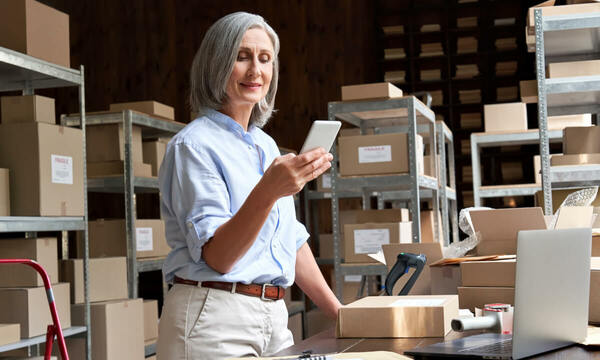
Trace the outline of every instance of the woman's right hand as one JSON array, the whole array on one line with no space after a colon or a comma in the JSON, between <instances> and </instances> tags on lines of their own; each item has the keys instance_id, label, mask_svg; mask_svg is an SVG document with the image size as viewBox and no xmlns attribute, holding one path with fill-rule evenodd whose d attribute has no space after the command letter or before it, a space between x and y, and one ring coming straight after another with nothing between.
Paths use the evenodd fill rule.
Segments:
<instances>
[{"instance_id":1,"label":"woman's right hand","mask_svg":"<svg viewBox=\"0 0 600 360\"><path fill-rule=\"evenodd\" d=\"M298 193L304 187L306 183L316 178L331 167L331 163L333 156L322 148L318 148L297 156L291 153L276 158L265 172L259 184L264 188L267 193L274 197L273 200L276 201L280 198Z\"/></svg>"}]
</instances>

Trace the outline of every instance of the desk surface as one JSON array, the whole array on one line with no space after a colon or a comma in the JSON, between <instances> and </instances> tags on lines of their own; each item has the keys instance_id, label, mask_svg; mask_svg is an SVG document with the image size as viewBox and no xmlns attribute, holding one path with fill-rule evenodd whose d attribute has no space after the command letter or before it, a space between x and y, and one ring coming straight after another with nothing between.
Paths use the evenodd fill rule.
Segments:
<instances>
[{"instance_id":1,"label":"desk surface","mask_svg":"<svg viewBox=\"0 0 600 360\"><path fill-rule=\"evenodd\" d=\"M366 339L362 338L340 339L336 339L334 328L322 332L276 354L275 356L297 355L306 350L311 350L316 354L351 352L384 351L390 351L402 354L407 351L416 347L421 347L446 340L450 340L479 333L480 332L473 332L457 333L452 331L444 338L414 338L398 339L386 338ZM571 360L596 359L600 358L600 347L596 348L574 345L569 347L540 355L532 358L539 359L567 359Z\"/></svg>"}]
</instances>

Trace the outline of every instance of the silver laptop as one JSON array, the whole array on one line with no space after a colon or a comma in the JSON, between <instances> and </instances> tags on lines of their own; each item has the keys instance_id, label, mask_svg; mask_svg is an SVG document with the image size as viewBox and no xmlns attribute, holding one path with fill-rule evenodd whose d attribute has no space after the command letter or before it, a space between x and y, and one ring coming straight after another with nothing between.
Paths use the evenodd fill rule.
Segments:
<instances>
[{"instance_id":1,"label":"silver laptop","mask_svg":"<svg viewBox=\"0 0 600 360\"><path fill-rule=\"evenodd\" d=\"M578 229L521 231L518 233L513 336L487 333L435 344L410 350L404 353L416 358L429 357L464 357L490 359L519 359L571 345L585 339L587 332L589 297L591 245L591 228Z\"/></svg>"}]
</instances>

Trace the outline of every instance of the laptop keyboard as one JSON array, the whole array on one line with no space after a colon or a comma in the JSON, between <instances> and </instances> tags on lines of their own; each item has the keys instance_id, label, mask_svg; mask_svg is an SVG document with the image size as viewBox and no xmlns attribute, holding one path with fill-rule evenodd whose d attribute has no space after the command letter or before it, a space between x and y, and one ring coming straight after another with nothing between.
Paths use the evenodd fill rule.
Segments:
<instances>
[{"instance_id":1,"label":"laptop keyboard","mask_svg":"<svg viewBox=\"0 0 600 360\"><path fill-rule=\"evenodd\" d=\"M460 352L474 352L488 354L503 354L508 353L509 355L512 351L512 339L508 339L506 340L500 341L492 344L469 348L460 350Z\"/></svg>"}]
</instances>

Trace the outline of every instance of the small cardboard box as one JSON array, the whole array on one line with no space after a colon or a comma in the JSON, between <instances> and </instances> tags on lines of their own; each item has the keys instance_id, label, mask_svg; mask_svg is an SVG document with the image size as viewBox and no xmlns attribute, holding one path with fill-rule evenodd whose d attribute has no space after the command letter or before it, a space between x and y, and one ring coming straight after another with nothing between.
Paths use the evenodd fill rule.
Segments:
<instances>
[{"instance_id":1,"label":"small cardboard box","mask_svg":"<svg viewBox=\"0 0 600 360\"><path fill-rule=\"evenodd\" d=\"M319 257L325 259L333 259L334 255L333 242L333 234L319 234Z\"/></svg>"},{"instance_id":2,"label":"small cardboard box","mask_svg":"<svg viewBox=\"0 0 600 360\"><path fill-rule=\"evenodd\" d=\"M17 238L15 239L0 239L0 256L5 259L32 259L39 263L46 271L52 284L59 282L58 265L58 251L56 238ZM42 278L33 268L20 264L2 264L0 267L0 287L38 287L44 285Z\"/></svg>"},{"instance_id":3,"label":"small cardboard box","mask_svg":"<svg viewBox=\"0 0 600 360\"><path fill-rule=\"evenodd\" d=\"M548 117L548 122L547 124L548 130L563 130L568 127L592 126L592 121L591 114L577 114L573 115L552 116Z\"/></svg>"},{"instance_id":4,"label":"small cardboard box","mask_svg":"<svg viewBox=\"0 0 600 360\"><path fill-rule=\"evenodd\" d=\"M515 208L511 209L503 209L471 211L470 216L475 232L480 234L480 241L476 248L477 255L505 255L516 254L517 237L520 230L542 230L547 228L541 208Z\"/></svg>"},{"instance_id":5,"label":"small cardboard box","mask_svg":"<svg viewBox=\"0 0 600 360\"><path fill-rule=\"evenodd\" d=\"M462 277L462 286L469 287L515 287L516 260L499 260L497 261L473 261L463 262L460 264Z\"/></svg>"},{"instance_id":6,"label":"small cardboard box","mask_svg":"<svg viewBox=\"0 0 600 360\"><path fill-rule=\"evenodd\" d=\"M458 287L461 286L461 268L459 264L451 264L447 265L430 265L431 285L431 295L449 295L451 294L458 295Z\"/></svg>"},{"instance_id":7,"label":"small cardboard box","mask_svg":"<svg viewBox=\"0 0 600 360\"><path fill-rule=\"evenodd\" d=\"M537 80L524 80L519 82L519 85L521 100L524 103L538 103L537 90Z\"/></svg>"},{"instance_id":8,"label":"small cardboard box","mask_svg":"<svg viewBox=\"0 0 600 360\"><path fill-rule=\"evenodd\" d=\"M576 154L591 154L600 153L600 126L592 126L590 127L568 127L563 130L563 152L565 155Z\"/></svg>"},{"instance_id":9,"label":"small cardboard box","mask_svg":"<svg viewBox=\"0 0 600 360\"><path fill-rule=\"evenodd\" d=\"M302 313L298 313L291 316L288 319L288 328L291 332L293 336L294 342L295 344L299 344L303 340L302 331Z\"/></svg>"},{"instance_id":10,"label":"small cardboard box","mask_svg":"<svg viewBox=\"0 0 600 360\"><path fill-rule=\"evenodd\" d=\"M155 341L158 337L158 304L157 300L146 300L146 298L143 302L144 316L144 342L150 342Z\"/></svg>"},{"instance_id":11,"label":"small cardboard box","mask_svg":"<svg viewBox=\"0 0 600 360\"><path fill-rule=\"evenodd\" d=\"M87 162L87 175L89 178L94 177L104 177L111 176L120 175L124 174L124 161L109 161L105 162ZM134 176L139 177L153 177L152 169L152 165L144 163L135 162L132 164L133 172Z\"/></svg>"},{"instance_id":12,"label":"small cardboard box","mask_svg":"<svg viewBox=\"0 0 600 360\"><path fill-rule=\"evenodd\" d=\"M409 209L393 209L349 210L340 211L340 228L342 239L344 235L344 225L349 224L378 223L405 222L410 221Z\"/></svg>"},{"instance_id":13,"label":"small cardboard box","mask_svg":"<svg viewBox=\"0 0 600 360\"><path fill-rule=\"evenodd\" d=\"M20 336L20 324L0 324L0 346L17 342L21 339Z\"/></svg>"},{"instance_id":14,"label":"small cardboard box","mask_svg":"<svg viewBox=\"0 0 600 360\"><path fill-rule=\"evenodd\" d=\"M564 62L552 63L548 64L548 78L572 77L589 76L600 75L600 60L588 60L586 61Z\"/></svg>"},{"instance_id":15,"label":"small cardboard box","mask_svg":"<svg viewBox=\"0 0 600 360\"><path fill-rule=\"evenodd\" d=\"M527 113L526 104L521 102L516 103L504 103L500 104L484 105L484 124L485 132L519 131L523 131L527 130Z\"/></svg>"},{"instance_id":16,"label":"small cardboard box","mask_svg":"<svg viewBox=\"0 0 600 360\"><path fill-rule=\"evenodd\" d=\"M500 303L514 305L515 287L459 287L458 289L459 305L460 309L468 309L472 311L476 308L482 308L487 304Z\"/></svg>"},{"instance_id":17,"label":"small cardboard box","mask_svg":"<svg viewBox=\"0 0 600 360\"><path fill-rule=\"evenodd\" d=\"M125 161L125 153L124 148L125 144L123 124L109 124L107 125L95 125L86 127L86 143L87 159L88 163L96 162L121 161ZM133 163L143 163L142 128L134 125L132 128L132 133L131 154Z\"/></svg>"},{"instance_id":18,"label":"small cardboard box","mask_svg":"<svg viewBox=\"0 0 600 360\"><path fill-rule=\"evenodd\" d=\"M427 264L433 263L443 258L441 243L411 243L409 244L392 244L382 246L385 259L381 262L386 264L389 270L393 267L397 260L398 254L402 252L406 253L423 254L427 257ZM425 266L409 293L409 295L428 295L432 294L431 285L431 271L429 266ZM397 295L407 282L414 272L414 269L409 269L409 273L401 277L396 283L391 292Z\"/></svg>"},{"instance_id":19,"label":"small cardboard box","mask_svg":"<svg viewBox=\"0 0 600 360\"><path fill-rule=\"evenodd\" d=\"M154 101L137 101L139 102L134 102L114 103L109 105L109 111L113 111L132 110L144 113L152 116L161 118L166 120L175 121L174 109L173 107Z\"/></svg>"},{"instance_id":20,"label":"small cardboard box","mask_svg":"<svg viewBox=\"0 0 600 360\"><path fill-rule=\"evenodd\" d=\"M15 0L11 1L0 1L0 46L14 50L43 60L69 68L70 62L69 16L61 12L34 0Z\"/></svg>"},{"instance_id":21,"label":"small cardboard box","mask_svg":"<svg viewBox=\"0 0 600 360\"><path fill-rule=\"evenodd\" d=\"M91 302L105 301L128 298L126 257L108 257L106 258L93 258L89 259L89 296ZM83 260L84 259L68 259L66 260L61 260L60 280L71 284L71 302L75 304L84 302Z\"/></svg>"},{"instance_id":22,"label":"small cardboard box","mask_svg":"<svg viewBox=\"0 0 600 360\"><path fill-rule=\"evenodd\" d=\"M0 216L10 216L10 189L9 185L10 181L9 169L0 168Z\"/></svg>"},{"instance_id":23,"label":"small cardboard box","mask_svg":"<svg viewBox=\"0 0 600 360\"><path fill-rule=\"evenodd\" d=\"M596 153L597 154L582 154L560 155L553 155L550 160L551 166L563 166L589 164L600 164L600 154Z\"/></svg>"},{"instance_id":24,"label":"small cardboard box","mask_svg":"<svg viewBox=\"0 0 600 360\"><path fill-rule=\"evenodd\" d=\"M346 263L372 263L377 262L366 254L374 254L381 250L382 245L389 244L412 243L412 222L392 222L390 223L378 223L348 224L344 225L344 236L345 254L344 259Z\"/></svg>"},{"instance_id":25,"label":"small cardboard box","mask_svg":"<svg viewBox=\"0 0 600 360\"><path fill-rule=\"evenodd\" d=\"M365 84L342 86L341 90L342 94L342 101L362 100L373 99L383 99L398 98L403 96L403 91L387 81L380 83Z\"/></svg>"},{"instance_id":26,"label":"small cardboard box","mask_svg":"<svg viewBox=\"0 0 600 360\"><path fill-rule=\"evenodd\" d=\"M436 242L437 238L435 233L434 220L434 212L431 210L421 211L420 223L421 223L421 243L430 242ZM442 221L441 215L438 210L438 234L441 238L443 236Z\"/></svg>"},{"instance_id":27,"label":"small cardboard box","mask_svg":"<svg viewBox=\"0 0 600 360\"><path fill-rule=\"evenodd\" d=\"M92 343L91 353L94 360L104 360L121 359L144 360L144 331L143 327L144 315L142 299L125 299L94 303L90 304L90 308ZM72 305L73 321L74 325L84 325L84 304Z\"/></svg>"},{"instance_id":28,"label":"small cardboard box","mask_svg":"<svg viewBox=\"0 0 600 360\"><path fill-rule=\"evenodd\" d=\"M436 174L432 171L431 160L431 155L425 155L423 158L424 175L431 176L429 177L437 178L437 174ZM436 166L437 164L437 169L439 172L440 166L440 155L437 156L437 161Z\"/></svg>"},{"instance_id":29,"label":"small cardboard box","mask_svg":"<svg viewBox=\"0 0 600 360\"><path fill-rule=\"evenodd\" d=\"M317 178L317 191L324 192L330 192L331 190L331 174L330 172L326 172Z\"/></svg>"},{"instance_id":30,"label":"small cardboard box","mask_svg":"<svg viewBox=\"0 0 600 360\"><path fill-rule=\"evenodd\" d=\"M157 177L166 151L167 142L160 140L156 140L149 142L143 142L143 159L144 163L151 165L152 169L151 175Z\"/></svg>"},{"instance_id":31,"label":"small cardboard box","mask_svg":"<svg viewBox=\"0 0 600 360\"><path fill-rule=\"evenodd\" d=\"M541 7L543 17L561 15L580 14L592 12L596 12L600 11L600 4L596 3L585 4L569 5L554 6L554 0L546 1L533 7L529 8L528 13L527 19L527 23L529 30L529 35L535 35L535 27L534 8Z\"/></svg>"},{"instance_id":32,"label":"small cardboard box","mask_svg":"<svg viewBox=\"0 0 600 360\"><path fill-rule=\"evenodd\" d=\"M45 334L48 324L52 323L45 287L12 288L0 288L0 323L16 323L20 324L21 338L28 338ZM71 325L71 316L69 304L69 283L59 283L52 285L55 302L62 328L69 328Z\"/></svg>"},{"instance_id":33,"label":"small cardboard box","mask_svg":"<svg viewBox=\"0 0 600 360\"><path fill-rule=\"evenodd\" d=\"M82 131L78 129L42 123L0 124L0 167L10 169L10 184L11 216L83 216L84 211L83 190L83 144Z\"/></svg>"},{"instance_id":34,"label":"small cardboard box","mask_svg":"<svg viewBox=\"0 0 600 360\"><path fill-rule=\"evenodd\" d=\"M125 224L125 220L121 219L107 220L101 219L89 222L89 253L90 257L127 256ZM137 219L135 222L137 258L142 258L166 256L169 253L170 249L166 242L164 221L152 219Z\"/></svg>"},{"instance_id":35,"label":"small cardboard box","mask_svg":"<svg viewBox=\"0 0 600 360\"><path fill-rule=\"evenodd\" d=\"M372 135L352 136L346 136L338 138L339 146L340 175L344 176L363 175L377 175L384 174L405 173L409 173L408 148L408 139L406 133L395 133L391 134ZM423 174L423 140L421 136L417 135L417 164L418 174Z\"/></svg>"},{"instance_id":36,"label":"small cardboard box","mask_svg":"<svg viewBox=\"0 0 600 360\"><path fill-rule=\"evenodd\" d=\"M1 115L0 120L3 124L29 122L39 122L52 124L56 124L55 113L55 103L54 99L37 95L28 95L24 96L16 96L0 97Z\"/></svg>"},{"instance_id":37,"label":"small cardboard box","mask_svg":"<svg viewBox=\"0 0 600 360\"><path fill-rule=\"evenodd\" d=\"M366 297L343 307L339 310L336 331L336 337L341 338L394 338L417 337L443 337L451 330L450 321L458 316L458 297L454 295L432 295L428 296L374 296Z\"/></svg>"}]
</instances>

